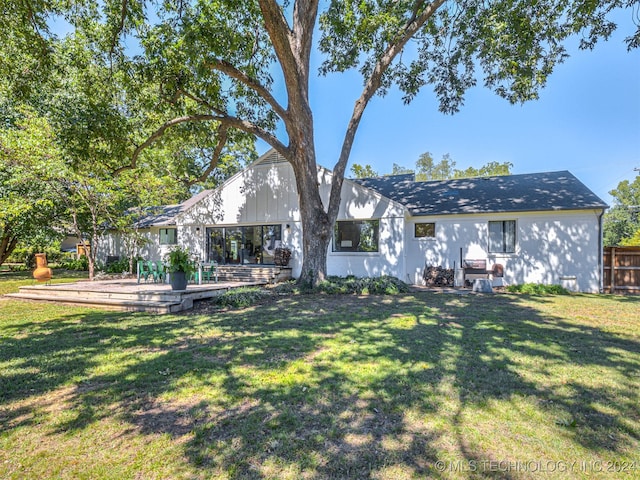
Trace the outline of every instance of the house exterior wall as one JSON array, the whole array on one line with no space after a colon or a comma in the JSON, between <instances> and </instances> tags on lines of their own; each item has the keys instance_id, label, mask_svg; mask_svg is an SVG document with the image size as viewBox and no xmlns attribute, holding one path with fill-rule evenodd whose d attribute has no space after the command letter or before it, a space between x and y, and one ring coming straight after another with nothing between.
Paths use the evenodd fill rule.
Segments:
<instances>
[{"instance_id":1,"label":"house exterior wall","mask_svg":"<svg viewBox=\"0 0 640 480\"><path fill-rule=\"evenodd\" d=\"M599 266L600 244L599 211L538 212L510 214L470 215L459 215L410 218L407 223L406 247L408 275L413 283L420 283L424 264L452 268L460 266L460 248L464 259L486 259L488 268L497 263L504 265L504 283L509 284L535 283L560 284L572 290L596 293L600 288L600 271ZM516 220L516 252L507 254L488 253L488 221ZM435 238L414 238L415 222L435 222Z\"/></svg>"},{"instance_id":2,"label":"house exterior wall","mask_svg":"<svg viewBox=\"0 0 640 480\"><path fill-rule=\"evenodd\" d=\"M533 283L562 284L571 289L587 292L598 292L600 288L600 239L599 218L601 211L572 211L530 212L510 214L476 214L411 217L403 206L350 180L344 180L338 221L379 219L379 251L368 253L334 251L333 241L328 245L327 268L330 275L378 276L391 275L410 283L421 284L424 265L440 265L446 268L460 267L461 248L463 258L486 259L488 267L496 263L504 266L504 283L509 284ZM286 162L261 162L253 165L238 174L175 218L179 244L188 247L195 257L206 258L206 227L219 227L279 224L282 228L282 243L292 250L291 265L294 278L302 273L302 231L295 179L291 166ZM516 224L516 247L514 253L505 254L488 253L489 221L515 220ZM163 259L171 246L159 244L159 226L145 230L149 242L141 251L142 256L151 260ZM108 255L125 255L118 237L103 240L101 253L103 260ZM319 168L318 179L322 201L327 204L330 190L331 172ZM414 233L415 222L435 222L435 238L416 238Z\"/></svg>"},{"instance_id":3,"label":"house exterior wall","mask_svg":"<svg viewBox=\"0 0 640 480\"><path fill-rule=\"evenodd\" d=\"M162 260L172 245L160 245L160 227L150 227L152 228L141 229L137 232L145 239L145 245L139 249L139 255L148 260ZM118 233L108 233L103 235L100 241L97 257L98 262L104 264L108 256L118 256L123 258L128 255L122 235ZM178 243L182 244L181 228L178 228Z\"/></svg>"},{"instance_id":4,"label":"house exterior wall","mask_svg":"<svg viewBox=\"0 0 640 480\"><path fill-rule=\"evenodd\" d=\"M221 188L180 216L177 222L179 242L201 258L205 257L206 239L204 235L207 227L223 226L277 224L282 226L282 243L292 250L291 265L294 278L300 275L302 266L302 230L294 171L288 162L257 164L236 175ZM380 219L379 253L333 252L332 243L328 250L327 268L329 274L366 276L386 274L402 277L404 272L402 249L404 241L404 231L402 224L404 209L385 198L348 180L344 182L338 220L355 219ZM331 173L319 168L318 179L322 199L326 206L330 195Z\"/></svg>"}]
</instances>

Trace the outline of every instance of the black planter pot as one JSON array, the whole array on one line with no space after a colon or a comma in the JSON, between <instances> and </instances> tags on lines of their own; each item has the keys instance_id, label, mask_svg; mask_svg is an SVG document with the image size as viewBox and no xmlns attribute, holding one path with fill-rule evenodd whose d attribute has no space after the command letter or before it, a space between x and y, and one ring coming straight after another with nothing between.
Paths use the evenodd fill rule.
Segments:
<instances>
[{"instance_id":1,"label":"black planter pot","mask_svg":"<svg viewBox=\"0 0 640 480\"><path fill-rule=\"evenodd\" d=\"M187 277L185 272L174 272L170 274L170 283L173 290L186 290L187 286Z\"/></svg>"}]
</instances>

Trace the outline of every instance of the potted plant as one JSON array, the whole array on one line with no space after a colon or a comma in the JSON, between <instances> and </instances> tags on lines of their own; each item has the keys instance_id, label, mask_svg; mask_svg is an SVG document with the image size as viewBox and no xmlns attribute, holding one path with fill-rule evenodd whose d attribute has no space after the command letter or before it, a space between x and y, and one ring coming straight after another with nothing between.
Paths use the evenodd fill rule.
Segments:
<instances>
[{"instance_id":1,"label":"potted plant","mask_svg":"<svg viewBox=\"0 0 640 480\"><path fill-rule=\"evenodd\" d=\"M170 277L170 281L172 290L185 290L186 288L188 279L194 271L194 266L192 261L191 261L188 249L177 246L170 250L165 259Z\"/></svg>"}]
</instances>

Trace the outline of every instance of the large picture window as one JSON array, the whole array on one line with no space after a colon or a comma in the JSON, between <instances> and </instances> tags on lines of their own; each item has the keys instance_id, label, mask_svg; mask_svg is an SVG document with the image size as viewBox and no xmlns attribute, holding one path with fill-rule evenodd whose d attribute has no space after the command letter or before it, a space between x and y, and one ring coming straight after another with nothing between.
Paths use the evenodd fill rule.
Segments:
<instances>
[{"instance_id":1,"label":"large picture window","mask_svg":"<svg viewBox=\"0 0 640 480\"><path fill-rule=\"evenodd\" d=\"M356 221L338 221L335 225L334 231L333 252L379 252L378 242L379 234L379 220L358 220Z\"/></svg>"},{"instance_id":2,"label":"large picture window","mask_svg":"<svg viewBox=\"0 0 640 480\"><path fill-rule=\"evenodd\" d=\"M489 221L489 253L514 253L516 245L516 224L515 220L509 220L505 221Z\"/></svg>"},{"instance_id":3,"label":"large picture window","mask_svg":"<svg viewBox=\"0 0 640 480\"><path fill-rule=\"evenodd\" d=\"M281 225L257 225L253 226L217 227L207 228L207 261L223 264L274 264L275 250L282 246L282 230Z\"/></svg>"},{"instance_id":4,"label":"large picture window","mask_svg":"<svg viewBox=\"0 0 640 480\"><path fill-rule=\"evenodd\" d=\"M173 245L177 244L177 230L174 228L165 228L160 230L160 245Z\"/></svg>"}]
</instances>

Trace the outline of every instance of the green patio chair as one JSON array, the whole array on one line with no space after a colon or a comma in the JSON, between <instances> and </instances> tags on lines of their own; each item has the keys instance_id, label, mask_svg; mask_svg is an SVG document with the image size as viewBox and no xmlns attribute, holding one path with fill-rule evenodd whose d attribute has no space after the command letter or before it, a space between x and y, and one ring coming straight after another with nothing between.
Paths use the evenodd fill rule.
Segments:
<instances>
[{"instance_id":1,"label":"green patio chair","mask_svg":"<svg viewBox=\"0 0 640 480\"><path fill-rule=\"evenodd\" d=\"M157 261L148 261L148 267L152 277L154 283L163 282L164 280L164 274L163 269L159 266Z\"/></svg>"},{"instance_id":2,"label":"green patio chair","mask_svg":"<svg viewBox=\"0 0 640 480\"><path fill-rule=\"evenodd\" d=\"M211 282L213 278L216 283L218 282L217 264L218 263L214 262L210 264L203 265L202 275L205 282Z\"/></svg>"},{"instance_id":3,"label":"green patio chair","mask_svg":"<svg viewBox=\"0 0 640 480\"><path fill-rule=\"evenodd\" d=\"M155 263L158 280L162 283L166 283L166 272L164 263L161 261L156 261Z\"/></svg>"},{"instance_id":4,"label":"green patio chair","mask_svg":"<svg viewBox=\"0 0 640 480\"><path fill-rule=\"evenodd\" d=\"M191 273L188 281L191 283L195 283L195 284L199 283L199 272L196 265Z\"/></svg>"},{"instance_id":5,"label":"green patio chair","mask_svg":"<svg viewBox=\"0 0 640 480\"><path fill-rule=\"evenodd\" d=\"M148 264L148 262L142 261L138 261L137 270L138 275L137 276L137 280L139 284L142 277L146 283L151 275L151 278L153 275L150 268Z\"/></svg>"}]
</instances>

